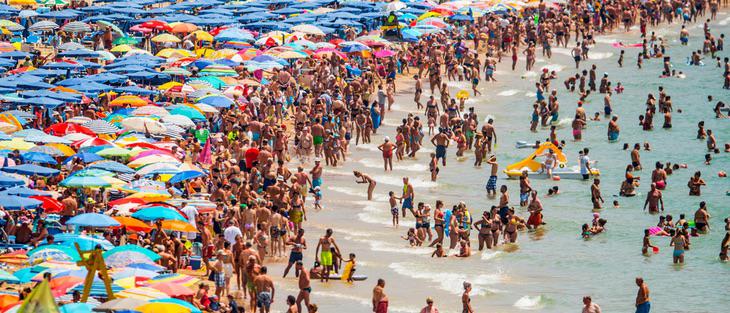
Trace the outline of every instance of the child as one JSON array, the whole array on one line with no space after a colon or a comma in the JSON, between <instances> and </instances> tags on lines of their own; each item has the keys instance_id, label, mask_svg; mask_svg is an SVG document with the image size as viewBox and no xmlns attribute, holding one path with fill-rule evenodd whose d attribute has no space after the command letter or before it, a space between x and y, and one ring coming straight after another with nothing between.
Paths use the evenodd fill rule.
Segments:
<instances>
[{"instance_id":1,"label":"child","mask_svg":"<svg viewBox=\"0 0 730 313\"><path fill-rule=\"evenodd\" d=\"M320 203L322 198L322 195L320 186L316 186L315 188L314 186L313 192L315 201L314 202L314 208L317 210L322 210L322 207Z\"/></svg>"},{"instance_id":2,"label":"child","mask_svg":"<svg viewBox=\"0 0 730 313\"><path fill-rule=\"evenodd\" d=\"M624 89L624 88L621 82L618 82L616 87L615 90L617 94L619 94L623 93Z\"/></svg>"},{"instance_id":3,"label":"child","mask_svg":"<svg viewBox=\"0 0 730 313\"><path fill-rule=\"evenodd\" d=\"M390 190L389 195L389 203L391 208L392 220L393 226L397 228L399 225L399 211L398 204L397 200L399 200L399 198L395 196L394 192Z\"/></svg>"},{"instance_id":4,"label":"child","mask_svg":"<svg viewBox=\"0 0 730 313\"><path fill-rule=\"evenodd\" d=\"M711 154L707 153L709 154L705 154L705 165L709 165L711 164L712 158Z\"/></svg>"},{"instance_id":5,"label":"child","mask_svg":"<svg viewBox=\"0 0 730 313\"><path fill-rule=\"evenodd\" d=\"M438 160L435 153L430 153L431 159L429 163L429 170L431 174L431 181L436 181L438 173L439 173Z\"/></svg>"},{"instance_id":6,"label":"child","mask_svg":"<svg viewBox=\"0 0 730 313\"><path fill-rule=\"evenodd\" d=\"M614 200L613 203L613 207L615 208L619 208L620 206L618 201L616 200Z\"/></svg>"},{"instance_id":7,"label":"child","mask_svg":"<svg viewBox=\"0 0 730 313\"><path fill-rule=\"evenodd\" d=\"M652 245L650 241L650 230L645 228L644 233L643 243L642 252L645 256L646 255L648 254L648 249L650 248L654 249L657 247L653 245Z\"/></svg>"},{"instance_id":8,"label":"child","mask_svg":"<svg viewBox=\"0 0 730 313\"><path fill-rule=\"evenodd\" d=\"M601 121L600 114L599 112L595 112L594 117L590 119L593 121Z\"/></svg>"},{"instance_id":9,"label":"child","mask_svg":"<svg viewBox=\"0 0 730 313\"><path fill-rule=\"evenodd\" d=\"M416 235L415 228L409 228L409 229L405 237L400 237L405 240L409 241L410 247L419 246L423 243L422 242Z\"/></svg>"},{"instance_id":10,"label":"child","mask_svg":"<svg viewBox=\"0 0 730 313\"><path fill-rule=\"evenodd\" d=\"M349 274L346 278L346 280L348 283L352 283L353 281L353 277L356 270L356 259L355 261L356 256L354 253L350 253L349 255L349 259L345 261L347 262L345 263L350 263L352 264L351 269Z\"/></svg>"},{"instance_id":11,"label":"child","mask_svg":"<svg viewBox=\"0 0 730 313\"><path fill-rule=\"evenodd\" d=\"M651 147L649 143L650 142L645 142L644 145L644 150L647 151L651 151Z\"/></svg>"}]
</instances>

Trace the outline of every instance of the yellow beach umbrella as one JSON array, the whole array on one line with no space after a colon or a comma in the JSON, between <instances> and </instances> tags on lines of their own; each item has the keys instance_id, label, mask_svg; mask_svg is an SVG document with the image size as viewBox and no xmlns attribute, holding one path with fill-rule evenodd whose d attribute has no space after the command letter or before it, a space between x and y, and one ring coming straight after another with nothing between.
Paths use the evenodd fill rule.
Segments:
<instances>
[{"instance_id":1,"label":"yellow beach umbrella","mask_svg":"<svg viewBox=\"0 0 730 313\"><path fill-rule=\"evenodd\" d=\"M201 30L197 30L193 32L190 35L195 37L198 41L206 41L210 42L214 41L214 37L209 33L205 31Z\"/></svg>"},{"instance_id":2,"label":"yellow beach umbrella","mask_svg":"<svg viewBox=\"0 0 730 313\"><path fill-rule=\"evenodd\" d=\"M212 59L229 58L234 55L239 51L232 49L226 48L224 49L218 50L211 53L209 57Z\"/></svg>"},{"instance_id":3,"label":"yellow beach umbrella","mask_svg":"<svg viewBox=\"0 0 730 313\"><path fill-rule=\"evenodd\" d=\"M137 107L146 105L149 103L145 100L140 98L140 97L132 95L125 95L117 98L111 101L110 104L112 106L124 106L129 105L133 107Z\"/></svg>"},{"instance_id":4,"label":"yellow beach umbrella","mask_svg":"<svg viewBox=\"0 0 730 313\"><path fill-rule=\"evenodd\" d=\"M30 142L27 142L21 138L13 138L12 140L6 141L0 141L0 149L2 149L15 150L15 149L24 151L32 148L36 146L36 145Z\"/></svg>"},{"instance_id":5,"label":"yellow beach umbrella","mask_svg":"<svg viewBox=\"0 0 730 313\"><path fill-rule=\"evenodd\" d=\"M52 147L57 149L62 152L65 156L71 156L75 154L77 152L67 145L58 143L48 143L50 144L46 144L46 146Z\"/></svg>"},{"instance_id":6,"label":"yellow beach umbrella","mask_svg":"<svg viewBox=\"0 0 730 313\"><path fill-rule=\"evenodd\" d=\"M171 34L163 33L152 38L151 41L158 43L178 43L182 41L176 36Z\"/></svg>"},{"instance_id":7,"label":"yellow beach umbrella","mask_svg":"<svg viewBox=\"0 0 730 313\"><path fill-rule=\"evenodd\" d=\"M169 199L172 197L168 194L162 194L147 192L139 192L126 197L129 198L137 198L142 199L148 202L155 202L164 201Z\"/></svg>"},{"instance_id":8,"label":"yellow beach umbrella","mask_svg":"<svg viewBox=\"0 0 730 313\"><path fill-rule=\"evenodd\" d=\"M166 58L170 58L175 57L179 58L186 57L193 57L196 55L192 52L184 49L167 48L159 51L156 55L156 56Z\"/></svg>"},{"instance_id":9,"label":"yellow beach umbrella","mask_svg":"<svg viewBox=\"0 0 730 313\"><path fill-rule=\"evenodd\" d=\"M195 50L196 56L202 58L208 58L211 54L215 52L215 50L210 48L200 48Z\"/></svg>"},{"instance_id":10,"label":"yellow beach umbrella","mask_svg":"<svg viewBox=\"0 0 730 313\"><path fill-rule=\"evenodd\" d=\"M417 19L418 21L431 17L441 17L442 15L442 14L435 12L430 11L420 15Z\"/></svg>"},{"instance_id":11,"label":"yellow beach umbrella","mask_svg":"<svg viewBox=\"0 0 730 313\"><path fill-rule=\"evenodd\" d=\"M110 50L111 52L124 53L130 51L134 49L135 48L127 44L123 44L114 47Z\"/></svg>"},{"instance_id":12,"label":"yellow beach umbrella","mask_svg":"<svg viewBox=\"0 0 730 313\"><path fill-rule=\"evenodd\" d=\"M301 52L295 51L285 51L281 53L280 52L277 56L280 58L285 59L297 59L306 58L307 56L307 54Z\"/></svg>"},{"instance_id":13,"label":"yellow beach umbrella","mask_svg":"<svg viewBox=\"0 0 730 313\"><path fill-rule=\"evenodd\" d=\"M36 4L38 3L34 0L9 0L8 3L10 5L32 6L38 5Z\"/></svg>"},{"instance_id":14,"label":"yellow beach umbrella","mask_svg":"<svg viewBox=\"0 0 730 313\"><path fill-rule=\"evenodd\" d=\"M165 83L157 87L159 91L160 90L168 90L174 87L181 86L183 86L183 84L178 82L172 81Z\"/></svg>"}]
</instances>

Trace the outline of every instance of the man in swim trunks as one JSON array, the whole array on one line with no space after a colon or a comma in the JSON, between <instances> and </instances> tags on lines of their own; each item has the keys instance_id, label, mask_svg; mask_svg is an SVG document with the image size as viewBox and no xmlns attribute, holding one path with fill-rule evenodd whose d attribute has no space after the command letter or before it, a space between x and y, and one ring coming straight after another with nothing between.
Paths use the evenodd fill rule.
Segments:
<instances>
[{"instance_id":1,"label":"man in swim trunks","mask_svg":"<svg viewBox=\"0 0 730 313\"><path fill-rule=\"evenodd\" d=\"M378 279L377 285L374 287L373 292L372 302L373 306L373 312L378 313L387 313L388 309L388 298L384 291L385 283L384 279Z\"/></svg>"},{"instance_id":2,"label":"man in swim trunks","mask_svg":"<svg viewBox=\"0 0 730 313\"><path fill-rule=\"evenodd\" d=\"M491 167L490 176L486 186L487 194L490 196L495 196L496 194L497 174L498 168L498 164L496 161L496 156L492 156L486 163L491 165Z\"/></svg>"},{"instance_id":3,"label":"man in swim trunks","mask_svg":"<svg viewBox=\"0 0 730 313\"><path fill-rule=\"evenodd\" d=\"M649 295L650 293L648 286L644 283L643 278L637 277L635 281L637 286L639 287L635 303L636 309L635 313L649 313L651 308L650 297Z\"/></svg>"},{"instance_id":4,"label":"man in swim trunks","mask_svg":"<svg viewBox=\"0 0 730 313\"><path fill-rule=\"evenodd\" d=\"M409 209L414 216L415 216L413 209L413 204L415 196L413 186L409 182L409 177L403 177L403 184L404 182L402 197L399 199L402 204L402 214L405 219L406 215L406 209Z\"/></svg>"},{"instance_id":5,"label":"man in swim trunks","mask_svg":"<svg viewBox=\"0 0 730 313\"><path fill-rule=\"evenodd\" d=\"M442 159L442 165L446 167L446 150L449 145L449 136L445 133L445 129L439 127L439 133L433 137L432 136L431 142L436 148L436 159Z\"/></svg>"},{"instance_id":6,"label":"man in swim trunks","mask_svg":"<svg viewBox=\"0 0 730 313\"><path fill-rule=\"evenodd\" d=\"M321 281L324 282L329 280L329 275L332 270L333 266L333 255L330 249L333 246L335 249L335 253L339 255L340 254L340 250L336 243L334 238L332 237L333 231L332 229L327 229L325 235L319 239L318 244L315 251L315 261L321 263L324 268L322 278L321 276Z\"/></svg>"},{"instance_id":7,"label":"man in swim trunks","mask_svg":"<svg viewBox=\"0 0 730 313\"><path fill-rule=\"evenodd\" d=\"M296 262L296 271L300 273L298 282L298 286L300 290L297 296L296 301L298 312L303 312L301 308L301 303L303 300L307 308L309 308L310 302L310 295L312 291L311 285L310 274L304 268L301 260Z\"/></svg>"},{"instance_id":8,"label":"man in swim trunks","mask_svg":"<svg viewBox=\"0 0 730 313\"><path fill-rule=\"evenodd\" d=\"M607 133L609 142L613 142L617 141L619 137L620 129L617 123L618 116L614 115L609 122L608 127L608 131Z\"/></svg>"},{"instance_id":9,"label":"man in swim trunks","mask_svg":"<svg viewBox=\"0 0 730 313\"><path fill-rule=\"evenodd\" d=\"M288 264L284 271L283 278L286 277L291 267L296 263L301 263L303 256L303 250L307 248L305 238L303 237L305 230L300 228L297 233L296 237L290 239L285 245L291 245L292 247L289 258ZM295 267L295 276L300 276L300 269Z\"/></svg>"},{"instance_id":10,"label":"man in swim trunks","mask_svg":"<svg viewBox=\"0 0 730 313\"><path fill-rule=\"evenodd\" d=\"M311 181L312 188L319 187L321 187L322 183L322 177L321 179L322 172L321 161L318 157L315 160L315 165L310 172L312 178Z\"/></svg>"},{"instance_id":11,"label":"man in swim trunks","mask_svg":"<svg viewBox=\"0 0 730 313\"><path fill-rule=\"evenodd\" d=\"M324 140L325 130L321 123L321 119L317 118L314 123L311 127L311 132L313 137L313 141L315 153L315 157L322 157L323 145Z\"/></svg>"},{"instance_id":12,"label":"man in swim trunks","mask_svg":"<svg viewBox=\"0 0 730 313\"><path fill-rule=\"evenodd\" d=\"M275 290L274 284L271 278L267 274L267 269L264 265L260 269L260 274L256 276L253 282L256 292L256 306L261 313L269 313L271 304L274 302ZM256 308L254 308L254 313L256 312Z\"/></svg>"}]
</instances>

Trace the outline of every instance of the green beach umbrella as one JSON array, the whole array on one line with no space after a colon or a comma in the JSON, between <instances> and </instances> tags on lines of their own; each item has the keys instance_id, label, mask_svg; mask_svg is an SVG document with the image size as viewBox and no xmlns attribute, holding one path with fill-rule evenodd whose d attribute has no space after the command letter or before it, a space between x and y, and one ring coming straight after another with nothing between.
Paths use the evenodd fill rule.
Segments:
<instances>
[{"instance_id":1,"label":"green beach umbrella","mask_svg":"<svg viewBox=\"0 0 730 313\"><path fill-rule=\"evenodd\" d=\"M193 120L197 119L200 120L205 120L205 116L195 109L191 107L181 106L180 106L173 108L170 112L171 114L182 115L187 117Z\"/></svg>"},{"instance_id":2,"label":"green beach umbrella","mask_svg":"<svg viewBox=\"0 0 730 313\"><path fill-rule=\"evenodd\" d=\"M131 152L130 150L118 147L110 147L112 148L107 148L97 152L97 155L104 157L127 157L131 156Z\"/></svg>"},{"instance_id":3,"label":"green beach umbrella","mask_svg":"<svg viewBox=\"0 0 730 313\"><path fill-rule=\"evenodd\" d=\"M124 44L131 45L135 45L139 43L141 41L135 37L125 36L124 37L120 37L114 40L113 43L115 45L120 45Z\"/></svg>"}]
</instances>

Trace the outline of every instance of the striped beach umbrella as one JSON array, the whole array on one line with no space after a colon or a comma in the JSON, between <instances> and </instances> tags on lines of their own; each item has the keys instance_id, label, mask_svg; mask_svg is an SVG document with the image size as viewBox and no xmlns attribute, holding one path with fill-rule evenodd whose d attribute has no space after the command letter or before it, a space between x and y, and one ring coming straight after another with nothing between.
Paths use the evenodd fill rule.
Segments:
<instances>
[{"instance_id":1,"label":"striped beach umbrella","mask_svg":"<svg viewBox=\"0 0 730 313\"><path fill-rule=\"evenodd\" d=\"M94 132L98 134L113 134L117 133L120 129L108 122L103 120L92 120L81 125L90 129Z\"/></svg>"},{"instance_id":2,"label":"striped beach umbrella","mask_svg":"<svg viewBox=\"0 0 730 313\"><path fill-rule=\"evenodd\" d=\"M91 27L87 24L82 22L74 21L76 22L71 22L67 24L62 27L62 30L69 32L78 33L85 32L89 32L91 31Z\"/></svg>"},{"instance_id":3,"label":"striped beach umbrella","mask_svg":"<svg viewBox=\"0 0 730 313\"><path fill-rule=\"evenodd\" d=\"M29 30L34 32L41 31L51 31L59 28L59 25L54 22L50 21L39 21L39 22L32 24L29 28Z\"/></svg>"},{"instance_id":4,"label":"striped beach umbrella","mask_svg":"<svg viewBox=\"0 0 730 313\"><path fill-rule=\"evenodd\" d=\"M223 65L210 65L201 70L200 73L201 75L220 76L238 76L237 72L233 69L230 67Z\"/></svg>"}]
</instances>

